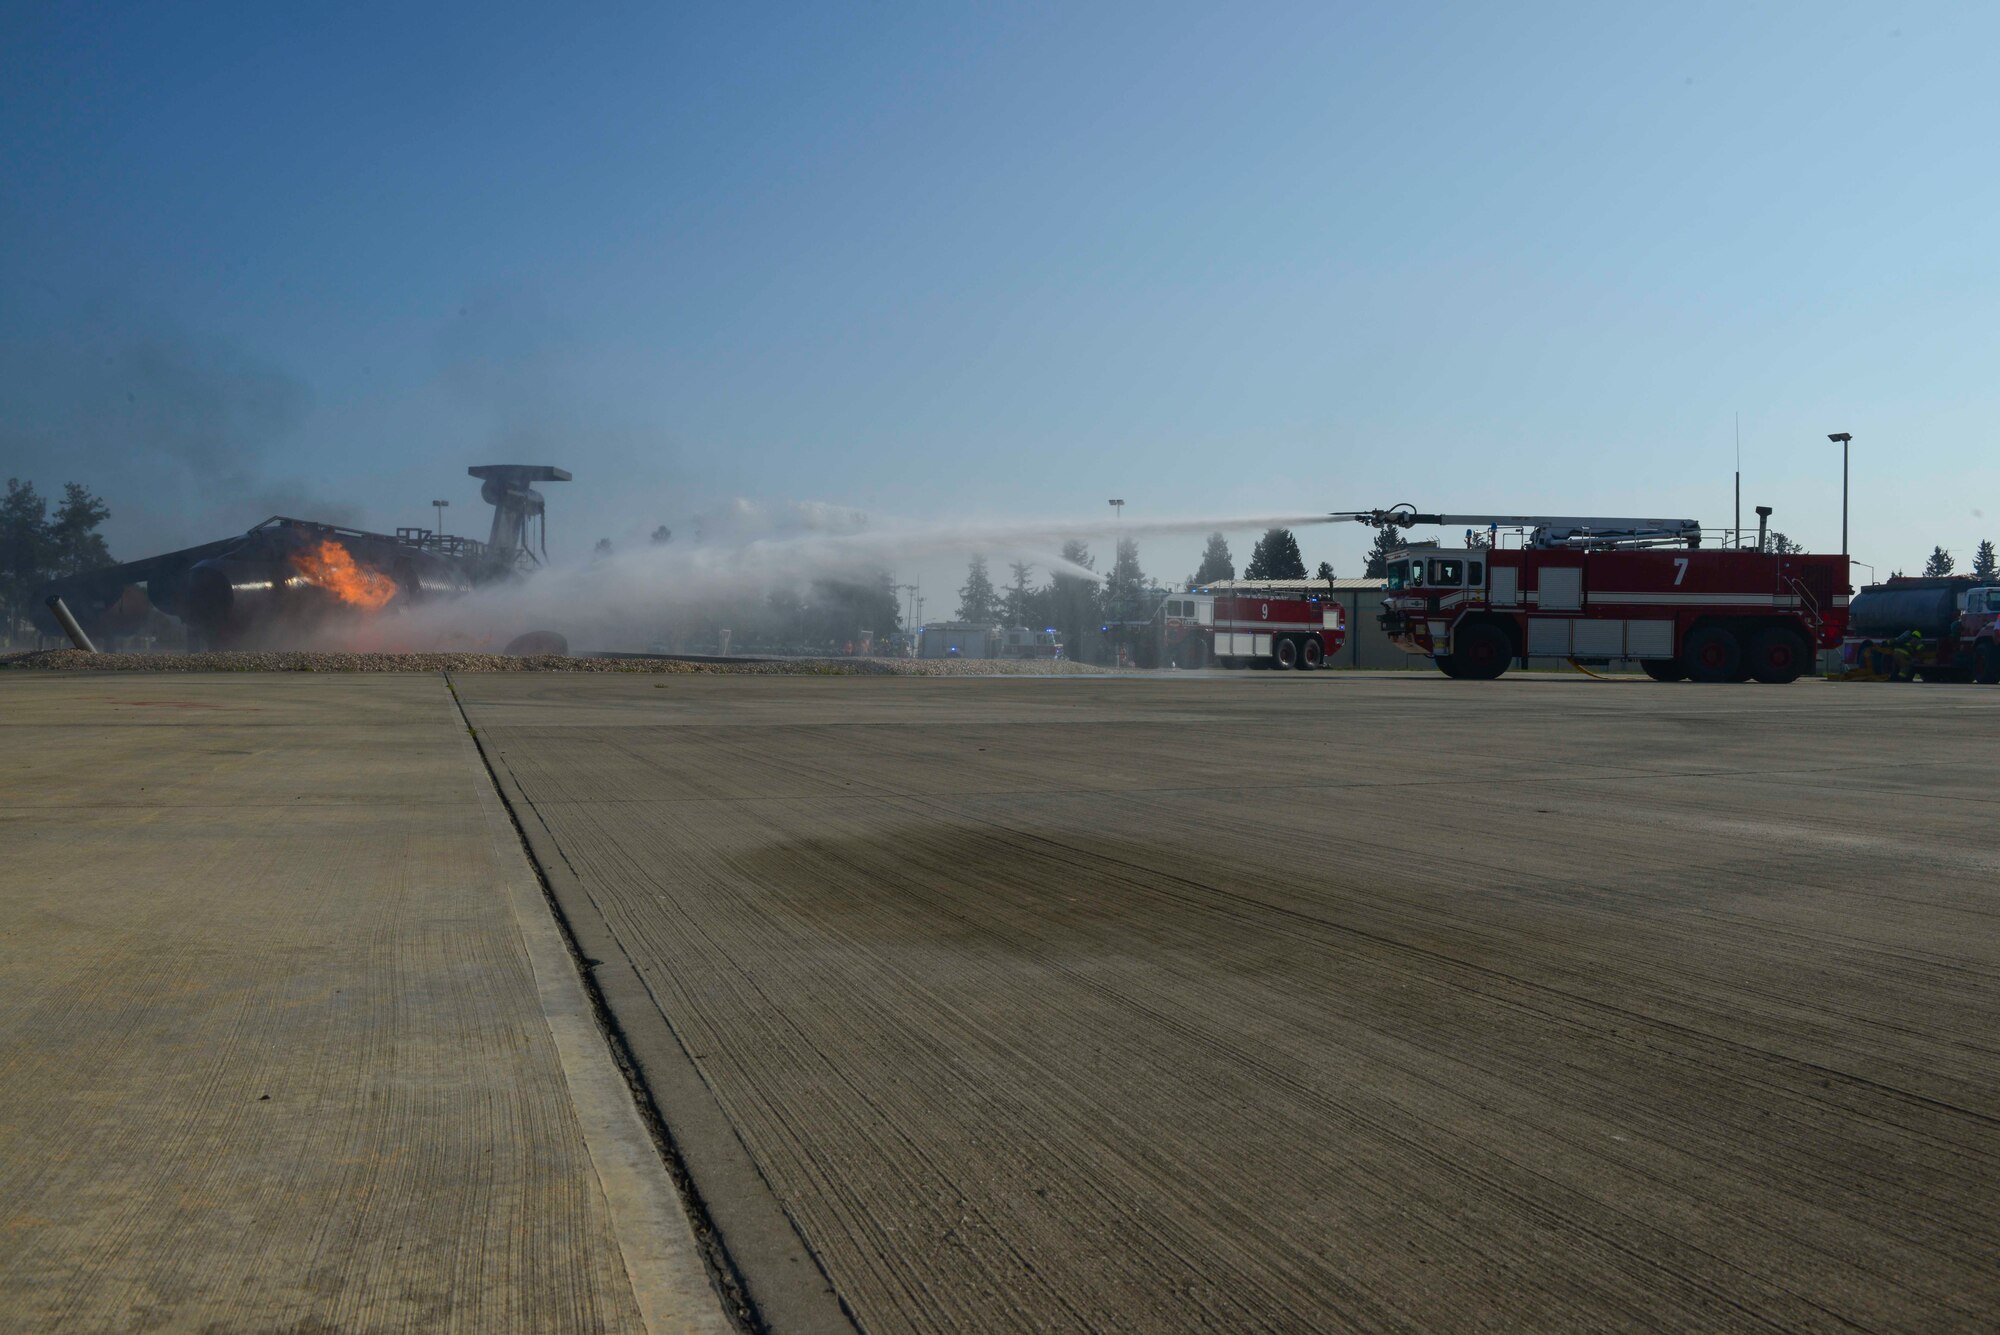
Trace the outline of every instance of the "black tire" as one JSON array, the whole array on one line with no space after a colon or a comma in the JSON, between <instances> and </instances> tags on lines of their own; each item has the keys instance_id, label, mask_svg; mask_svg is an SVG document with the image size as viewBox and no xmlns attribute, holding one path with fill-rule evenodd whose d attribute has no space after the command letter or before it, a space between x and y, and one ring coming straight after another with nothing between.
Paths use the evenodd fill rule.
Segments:
<instances>
[{"instance_id":1,"label":"black tire","mask_svg":"<svg viewBox=\"0 0 2000 1335\"><path fill-rule=\"evenodd\" d=\"M1657 660L1643 660L1640 665L1647 676L1656 682L1678 682L1687 679L1687 671L1677 659L1659 659Z\"/></svg>"},{"instance_id":2,"label":"black tire","mask_svg":"<svg viewBox=\"0 0 2000 1335\"><path fill-rule=\"evenodd\" d=\"M1493 680L1501 676L1511 664L1515 655L1512 642L1500 627L1484 622L1476 622L1456 633L1451 659L1453 670L1450 675L1469 680Z\"/></svg>"},{"instance_id":3,"label":"black tire","mask_svg":"<svg viewBox=\"0 0 2000 1335\"><path fill-rule=\"evenodd\" d=\"M1769 684L1786 684L1797 680L1805 671L1812 658L1811 646L1803 634L1789 627L1775 626L1761 631L1751 641L1747 662L1751 674L1757 681Z\"/></svg>"},{"instance_id":4,"label":"black tire","mask_svg":"<svg viewBox=\"0 0 2000 1335\"><path fill-rule=\"evenodd\" d=\"M1446 676L1453 679L1462 679L1463 674L1451 661L1448 655L1444 658L1436 658L1432 660L1437 668Z\"/></svg>"},{"instance_id":5,"label":"black tire","mask_svg":"<svg viewBox=\"0 0 2000 1335\"><path fill-rule=\"evenodd\" d=\"M1974 681L1979 684L2000 684L2000 644L1989 643L1976 646L1974 653Z\"/></svg>"},{"instance_id":6,"label":"black tire","mask_svg":"<svg viewBox=\"0 0 2000 1335\"><path fill-rule=\"evenodd\" d=\"M1290 670L1298 665L1299 657L1298 647L1295 641L1289 638L1275 638L1272 651L1271 664L1275 670Z\"/></svg>"},{"instance_id":7,"label":"black tire","mask_svg":"<svg viewBox=\"0 0 2000 1335\"><path fill-rule=\"evenodd\" d=\"M1175 666L1190 670L1199 670L1207 666L1207 645L1197 638L1181 644L1175 656Z\"/></svg>"},{"instance_id":8,"label":"black tire","mask_svg":"<svg viewBox=\"0 0 2000 1335\"><path fill-rule=\"evenodd\" d=\"M1316 670L1322 667L1324 662L1323 646L1317 636L1307 636L1302 640L1299 667L1303 670Z\"/></svg>"},{"instance_id":9,"label":"black tire","mask_svg":"<svg viewBox=\"0 0 2000 1335\"><path fill-rule=\"evenodd\" d=\"M1741 643L1732 631L1723 626L1707 625L1698 627L1689 633L1683 643L1681 663L1690 680L1703 683L1717 683L1738 680L1743 667L1744 656Z\"/></svg>"}]
</instances>

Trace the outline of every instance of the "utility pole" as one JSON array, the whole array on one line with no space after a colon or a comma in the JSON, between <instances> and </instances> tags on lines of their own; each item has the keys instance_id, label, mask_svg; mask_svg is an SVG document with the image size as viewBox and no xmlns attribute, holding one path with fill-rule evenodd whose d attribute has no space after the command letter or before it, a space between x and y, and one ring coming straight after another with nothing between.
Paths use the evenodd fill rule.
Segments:
<instances>
[{"instance_id":1,"label":"utility pole","mask_svg":"<svg viewBox=\"0 0 2000 1335\"><path fill-rule=\"evenodd\" d=\"M1847 432L1832 432L1825 439L1840 441L1840 556L1848 555L1848 443L1855 438Z\"/></svg>"}]
</instances>

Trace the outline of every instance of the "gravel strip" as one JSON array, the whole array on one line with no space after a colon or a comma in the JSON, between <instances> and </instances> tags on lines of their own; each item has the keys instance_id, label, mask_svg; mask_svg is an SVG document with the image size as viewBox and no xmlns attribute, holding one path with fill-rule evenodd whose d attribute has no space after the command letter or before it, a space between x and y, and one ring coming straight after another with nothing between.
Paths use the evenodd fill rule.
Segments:
<instances>
[{"instance_id":1,"label":"gravel strip","mask_svg":"<svg viewBox=\"0 0 2000 1335\"><path fill-rule=\"evenodd\" d=\"M870 670L892 675L985 677L1004 676L1111 675L1114 669L1065 660L1010 660L870 658L854 660L832 660L838 662L858 662L870 665Z\"/></svg>"},{"instance_id":2,"label":"gravel strip","mask_svg":"<svg viewBox=\"0 0 2000 1335\"><path fill-rule=\"evenodd\" d=\"M73 648L0 655L0 669L82 671L391 672L556 672L674 674L985 676L1102 674L1110 670L1064 661L978 660L920 660L880 658L796 659L744 662L716 662L653 658L574 657L551 655L521 656L456 652L418 653L378 653L223 651L180 654L87 653Z\"/></svg>"},{"instance_id":3,"label":"gravel strip","mask_svg":"<svg viewBox=\"0 0 2000 1335\"><path fill-rule=\"evenodd\" d=\"M875 670L865 666L832 660L796 660L779 663L709 663L662 659L591 658L550 655L525 656L456 652L410 653L354 653L303 651L224 651L178 654L86 653L73 648L5 656L0 668L77 671L246 672L556 672L664 674L765 673L850 675Z\"/></svg>"}]
</instances>

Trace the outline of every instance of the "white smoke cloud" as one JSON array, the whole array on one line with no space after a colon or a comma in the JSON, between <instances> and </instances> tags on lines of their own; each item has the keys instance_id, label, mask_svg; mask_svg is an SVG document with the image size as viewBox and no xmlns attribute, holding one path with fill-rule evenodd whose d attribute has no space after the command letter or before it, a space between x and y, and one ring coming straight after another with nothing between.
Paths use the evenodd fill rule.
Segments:
<instances>
[{"instance_id":1,"label":"white smoke cloud","mask_svg":"<svg viewBox=\"0 0 2000 1335\"><path fill-rule=\"evenodd\" d=\"M860 511L819 502L763 503L739 499L697 518L694 538L619 550L586 562L558 563L453 599L391 613L339 635L343 647L420 649L480 647L497 649L527 630L551 630L565 635L573 647L638 650L662 638L666 628L692 620L728 625L733 614L752 614L772 593L801 590L823 581L869 582L911 562L982 554L995 561L1024 560L1052 574L1102 582L1104 574L1064 559L1059 552L1065 540L1291 528L1326 522L1326 515L1153 520L1122 524L1104 521L910 522L874 519Z\"/></svg>"}]
</instances>

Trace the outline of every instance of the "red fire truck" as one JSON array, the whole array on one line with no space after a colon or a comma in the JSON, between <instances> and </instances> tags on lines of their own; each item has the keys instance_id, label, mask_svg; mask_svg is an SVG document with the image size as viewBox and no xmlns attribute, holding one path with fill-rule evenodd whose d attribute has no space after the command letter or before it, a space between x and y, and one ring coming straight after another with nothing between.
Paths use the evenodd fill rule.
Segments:
<instances>
[{"instance_id":1,"label":"red fire truck","mask_svg":"<svg viewBox=\"0 0 2000 1335\"><path fill-rule=\"evenodd\" d=\"M1333 659L1346 642L1345 608L1338 602L1286 581L1290 588L1232 584L1166 596L1159 615L1163 661L1185 669L1216 665L1225 668L1314 669Z\"/></svg>"},{"instance_id":2,"label":"red fire truck","mask_svg":"<svg viewBox=\"0 0 2000 1335\"><path fill-rule=\"evenodd\" d=\"M1390 555L1381 627L1400 648L1430 657L1448 677L1488 680L1499 676L1518 659L1587 662L1636 660L1653 680L1791 682L1811 667L1816 651L1841 645L1850 590L1847 556L1782 554L1766 551L1761 525L1757 547L1701 547L1702 531L1693 520L1422 514L1401 507L1339 516L1380 527L1431 525L1485 529L1486 545L1452 549L1416 543ZM1521 546L1508 548L1503 528L1521 533Z\"/></svg>"}]
</instances>

